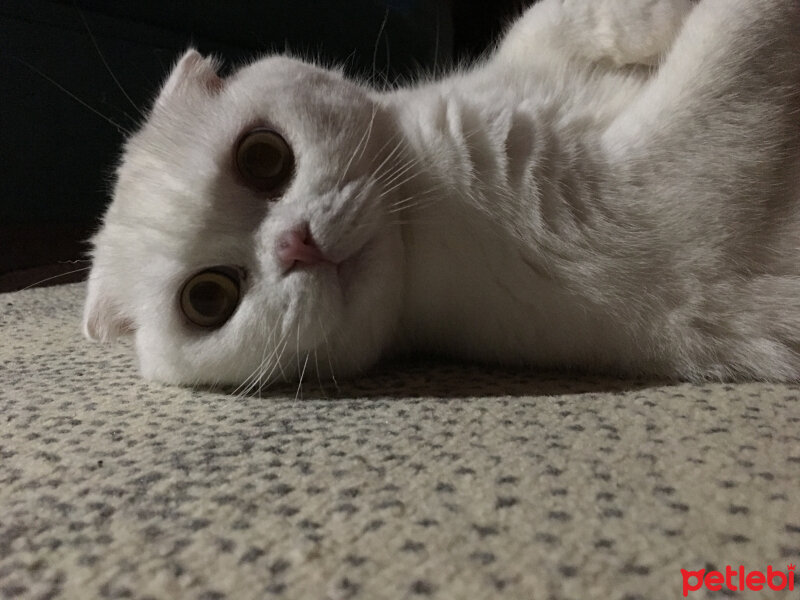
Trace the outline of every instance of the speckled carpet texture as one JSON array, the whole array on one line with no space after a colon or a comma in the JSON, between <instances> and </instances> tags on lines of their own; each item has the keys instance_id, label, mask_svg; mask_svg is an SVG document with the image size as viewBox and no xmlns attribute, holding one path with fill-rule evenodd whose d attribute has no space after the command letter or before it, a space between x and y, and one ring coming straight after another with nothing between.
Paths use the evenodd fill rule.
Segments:
<instances>
[{"instance_id":1,"label":"speckled carpet texture","mask_svg":"<svg viewBox=\"0 0 800 600\"><path fill-rule=\"evenodd\" d=\"M669 385L523 373L454 365L386 367L331 392L309 382L297 400L293 388L245 398L150 384L139 379L130 345L96 346L82 340L79 329L83 284L0 294L0 598L45 599L410 599L652 600L688 598L800 598L800 575L794 592L789 590L790 564L800 563L800 387L779 385ZM782 570L788 589L735 592L711 579L685 578L682 571L737 571L742 565L747 573Z\"/></svg>"}]
</instances>

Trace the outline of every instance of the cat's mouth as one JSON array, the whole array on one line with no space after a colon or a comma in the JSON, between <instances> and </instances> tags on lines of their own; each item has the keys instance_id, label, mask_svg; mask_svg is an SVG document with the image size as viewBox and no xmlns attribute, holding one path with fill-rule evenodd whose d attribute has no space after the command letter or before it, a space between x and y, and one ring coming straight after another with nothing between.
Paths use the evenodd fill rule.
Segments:
<instances>
[{"instance_id":1,"label":"cat's mouth","mask_svg":"<svg viewBox=\"0 0 800 600\"><path fill-rule=\"evenodd\" d=\"M320 252L313 261L296 262L283 274L287 275L305 273L313 276L325 273L332 274L341 292L343 299L347 300L354 284L363 268L365 259L374 243L374 239L370 239L343 259L335 260Z\"/></svg>"}]
</instances>

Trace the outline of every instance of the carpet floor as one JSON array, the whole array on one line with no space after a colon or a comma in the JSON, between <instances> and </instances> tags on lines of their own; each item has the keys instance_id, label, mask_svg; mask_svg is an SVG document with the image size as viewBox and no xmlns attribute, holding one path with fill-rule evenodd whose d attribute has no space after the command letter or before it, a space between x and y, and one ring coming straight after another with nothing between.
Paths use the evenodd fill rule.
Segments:
<instances>
[{"instance_id":1,"label":"carpet floor","mask_svg":"<svg viewBox=\"0 0 800 600\"><path fill-rule=\"evenodd\" d=\"M247 397L156 385L139 379L130 343L101 347L82 340L79 330L83 283L0 295L0 594L1 598L264 599L410 599L655 600L684 597L684 570L782 570L800 562L800 387L783 385L666 385L507 371L455 365L386 367L331 391L309 382L298 398L293 388ZM798 598L797 592L774 591L736 593L737 598ZM689 598L715 598L733 593L724 589L688 591Z\"/></svg>"}]
</instances>

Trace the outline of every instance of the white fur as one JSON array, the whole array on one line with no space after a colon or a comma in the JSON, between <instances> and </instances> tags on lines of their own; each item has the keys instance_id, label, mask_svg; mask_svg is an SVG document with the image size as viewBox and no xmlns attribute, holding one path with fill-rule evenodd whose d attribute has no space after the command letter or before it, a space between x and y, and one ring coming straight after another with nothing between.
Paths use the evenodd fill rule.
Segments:
<instances>
[{"instance_id":1,"label":"white fur","mask_svg":"<svg viewBox=\"0 0 800 600\"><path fill-rule=\"evenodd\" d=\"M382 94L333 72L284 57L266 58L221 81L211 63L190 50L175 68L144 127L126 145L113 200L97 237L85 315L86 335L103 341L133 330L144 376L173 383L235 383L247 387L283 378L347 376L394 352L436 351L459 357L528 365L573 367L686 379L800 379L800 2L792 0L543 0L521 17L491 57L468 72ZM230 162L232 143L245 128L266 121L281 129L297 156L297 175L283 197L272 203L234 182ZM178 310L177 291L191 274L213 265L237 265L249 272L242 301L231 320L213 333L188 326ZM282 275L273 248L277 235L306 220L321 249L336 261L346 260L341 279L328 266Z\"/></svg>"}]
</instances>

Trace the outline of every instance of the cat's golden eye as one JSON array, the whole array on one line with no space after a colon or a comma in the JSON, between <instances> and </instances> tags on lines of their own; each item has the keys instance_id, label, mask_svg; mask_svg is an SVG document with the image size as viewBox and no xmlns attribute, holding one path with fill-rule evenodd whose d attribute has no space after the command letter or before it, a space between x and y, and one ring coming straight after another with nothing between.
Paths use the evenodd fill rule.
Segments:
<instances>
[{"instance_id":1,"label":"cat's golden eye","mask_svg":"<svg viewBox=\"0 0 800 600\"><path fill-rule=\"evenodd\" d=\"M187 319L197 326L205 328L216 328L222 326L232 316L238 305L240 297L240 286L239 277L234 269L220 267L206 270L195 275L184 284L180 294L180 308Z\"/></svg>"},{"instance_id":2,"label":"cat's golden eye","mask_svg":"<svg viewBox=\"0 0 800 600\"><path fill-rule=\"evenodd\" d=\"M256 128L243 135L239 140L235 149L235 157L237 170L247 185L257 190L265 192L276 192L283 188L294 172L294 157L291 149L287 142L275 131L265 128Z\"/></svg>"}]
</instances>

